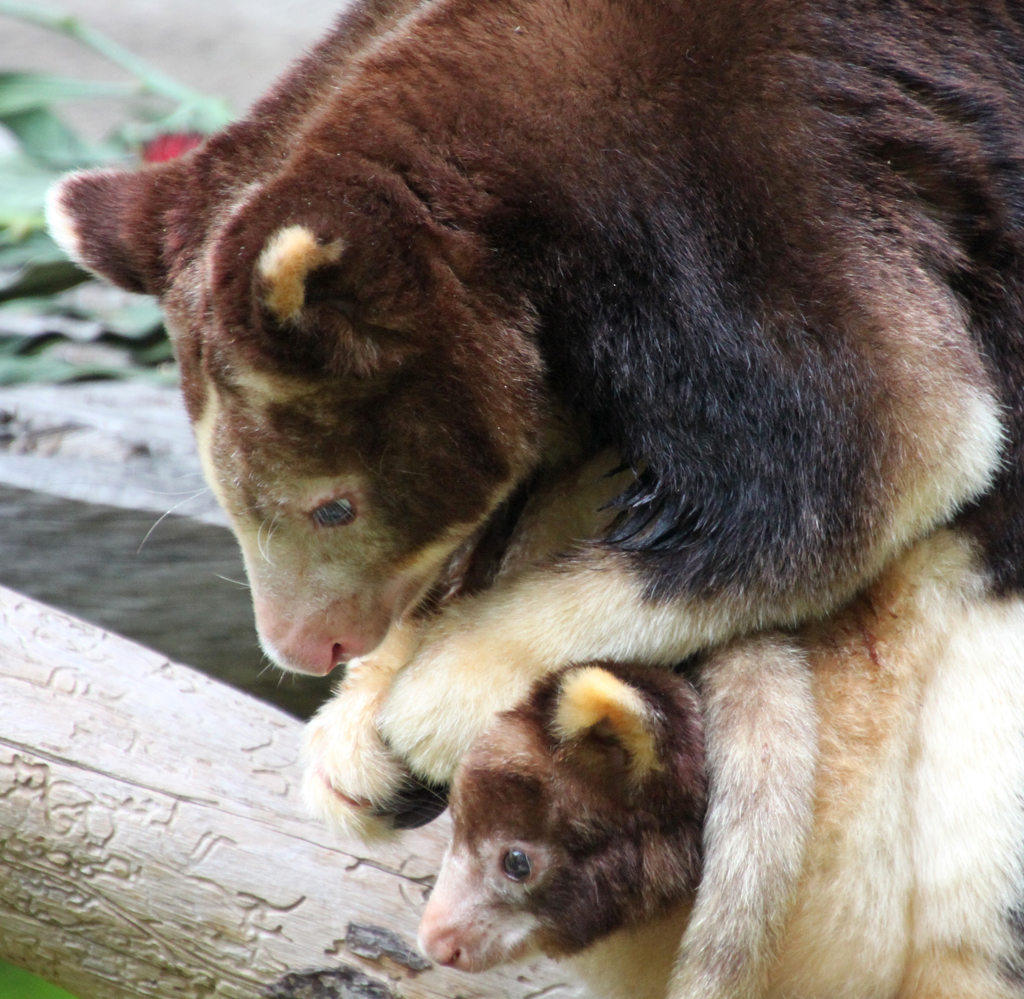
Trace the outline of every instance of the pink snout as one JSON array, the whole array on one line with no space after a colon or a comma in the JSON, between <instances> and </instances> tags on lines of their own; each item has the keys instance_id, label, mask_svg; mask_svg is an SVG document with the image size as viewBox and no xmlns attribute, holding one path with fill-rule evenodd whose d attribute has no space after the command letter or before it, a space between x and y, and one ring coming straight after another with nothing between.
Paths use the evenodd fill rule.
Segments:
<instances>
[{"instance_id":1,"label":"pink snout","mask_svg":"<svg viewBox=\"0 0 1024 999\"><path fill-rule=\"evenodd\" d=\"M254 602L258 630L264 650L282 668L296 672L325 676L337 665L371 652L381 641L387 631L388 619L384 614L364 615L354 620L347 614L338 613L331 607L311 618L290 614L269 601L256 598Z\"/></svg>"},{"instance_id":2,"label":"pink snout","mask_svg":"<svg viewBox=\"0 0 1024 999\"><path fill-rule=\"evenodd\" d=\"M474 971L474 963L472 959L472 948L463 928L443 918L442 914L428 904L420 923L418 938L420 949L435 963L465 971Z\"/></svg>"}]
</instances>

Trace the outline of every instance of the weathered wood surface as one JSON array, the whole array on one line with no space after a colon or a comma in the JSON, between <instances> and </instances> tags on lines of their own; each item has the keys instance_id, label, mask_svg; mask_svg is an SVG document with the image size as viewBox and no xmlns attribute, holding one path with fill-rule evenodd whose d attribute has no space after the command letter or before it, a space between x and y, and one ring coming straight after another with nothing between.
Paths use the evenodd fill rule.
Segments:
<instances>
[{"instance_id":1,"label":"weathered wood surface","mask_svg":"<svg viewBox=\"0 0 1024 999\"><path fill-rule=\"evenodd\" d=\"M0 483L0 584L143 644L300 717L308 717L329 694L334 681L327 678L283 674L269 667L258 643L248 587L237 583L246 579L238 544L228 529L173 515L158 519L154 513L73 501L46 493L9 488Z\"/></svg>"},{"instance_id":2,"label":"weathered wood surface","mask_svg":"<svg viewBox=\"0 0 1024 999\"><path fill-rule=\"evenodd\" d=\"M0 388L0 483L76 500L162 514L170 510L212 524L227 526L226 515L205 485L190 426L179 389L171 386L154 386L132 381L95 382L55 386L31 385Z\"/></svg>"},{"instance_id":3,"label":"weathered wood surface","mask_svg":"<svg viewBox=\"0 0 1024 999\"><path fill-rule=\"evenodd\" d=\"M582 995L560 968L544 962L478 977L420 965L401 945L412 945L423 901L438 863L447 827L443 821L378 849L340 840L305 817L297 792L300 723L279 711L118 637L0 587L0 957L43 974L86 999L300 996L311 999L399 996L409 999L578 999ZM364 928L383 927L398 935L398 942Z\"/></svg>"}]
</instances>

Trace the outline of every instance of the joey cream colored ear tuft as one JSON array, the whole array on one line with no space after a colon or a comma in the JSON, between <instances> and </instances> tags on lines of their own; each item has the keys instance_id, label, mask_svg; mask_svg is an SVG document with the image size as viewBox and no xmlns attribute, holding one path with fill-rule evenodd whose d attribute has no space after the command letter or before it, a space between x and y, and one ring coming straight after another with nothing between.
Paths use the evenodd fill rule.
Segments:
<instances>
[{"instance_id":1,"label":"joey cream colored ear tuft","mask_svg":"<svg viewBox=\"0 0 1024 999\"><path fill-rule=\"evenodd\" d=\"M321 245L312 231L301 225L294 225L279 230L268 241L259 259L258 270L267 285L266 304L281 321L295 318L302 310L305 300L305 282L310 271L338 260L342 252L342 242L338 240L326 245Z\"/></svg>"},{"instance_id":2,"label":"joey cream colored ear tuft","mask_svg":"<svg viewBox=\"0 0 1024 999\"><path fill-rule=\"evenodd\" d=\"M633 773L639 777L660 766L651 724L650 709L638 691L606 670L594 665L571 671L564 679L553 722L554 734L563 741L576 739L591 731L610 736L617 740L630 755Z\"/></svg>"}]
</instances>

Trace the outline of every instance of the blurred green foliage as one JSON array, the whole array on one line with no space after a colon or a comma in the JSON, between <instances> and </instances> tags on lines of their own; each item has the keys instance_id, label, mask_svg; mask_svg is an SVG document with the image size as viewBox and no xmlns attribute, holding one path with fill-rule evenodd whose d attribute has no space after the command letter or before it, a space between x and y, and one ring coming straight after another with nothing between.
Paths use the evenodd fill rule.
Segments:
<instances>
[{"instance_id":1,"label":"blurred green foliage","mask_svg":"<svg viewBox=\"0 0 1024 999\"><path fill-rule=\"evenodd\" d=\"M12 965L0 962L0 999L75 999L70 993Z\"/></svg>"},{"instance_id":2,"label":"blurred green foliage","mask_svg":"<svg viewBox=\"0 0 1024 999\"><path fill-rule=\"evenodd\" d=\"M41 5L0 0L0 16L19 19L70 37L99 53L133 77L133 82L100 82L32 72L0 71L0 122L11 139L12 150L0 154L0 385L28 381L56 382L104 377L144 377L168 382L177 379L171 353L157 305L151 299L108 291L75 290L93 279L66 257L45 231L44 204L46 190L62 173L73 169L132 164L176 154L230 122L231 112L222 100L192 91L70 15ZM89 141L62 120L56 107L65 101L116 100L125 104L126 121L102 142Z\"/></svg>"}]
</instances>

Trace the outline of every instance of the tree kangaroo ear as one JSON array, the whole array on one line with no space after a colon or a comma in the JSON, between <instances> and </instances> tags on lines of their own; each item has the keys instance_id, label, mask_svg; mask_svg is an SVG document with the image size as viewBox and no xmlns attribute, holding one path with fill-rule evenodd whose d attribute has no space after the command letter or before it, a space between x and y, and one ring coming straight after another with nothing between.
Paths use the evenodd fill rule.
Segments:
<instances>
[{"instance_id":1,"label":"tree kangaroo ear","mask_svg":"<svg viewBox=\"0 0 1024 999\"><path fill-rule=\"evenodd\" d=\"M607 670L597 666L586 666L568 672L562 680L552 724L553 733L561 742L620 748L627 756L627 771L638 783L653 770L662 768L657 752L657 742L652 711L640 692Z\"/></svg>"},{"instance_id":2,"label":"tree kangaroo ear","mask_svg":"<svg viewBox=\"0 0 1024 999\"><path fill-rule=\"evenodd\" d=\"M164 207L172 203L179 173L174 162L135 171L102 169L72 173L58 181L48 191L46 202L46 219L51 236L76 263L128 291L160 295L166 289L167 271L164 259Z\"/></svg>"},{"instance_id":3,"label":"tree kangaroo ear","mask_svg":"<svg viewBox=\"0 0 1024 999\"><path fill-rule=\"evenodd\" d=\"M266 235L253 268L251 294L237 300L242 311L257 303L259 314L248 314L247 326L262 329L268 350L313 371L367 378L388 372L401 364L415 347L409 338L368 318L365 307L358 302L350 260L345 257L346 241L330 234L331 220L327 219L319 230L302 223L283 224ZM235 244L241 238L233 232L218 251L218 268L237 259ZM215 285L226 288L228 296L237 296L241 290L231 282L218 281L219 270L215 271Z\"/></svg>"}]
</instances>

